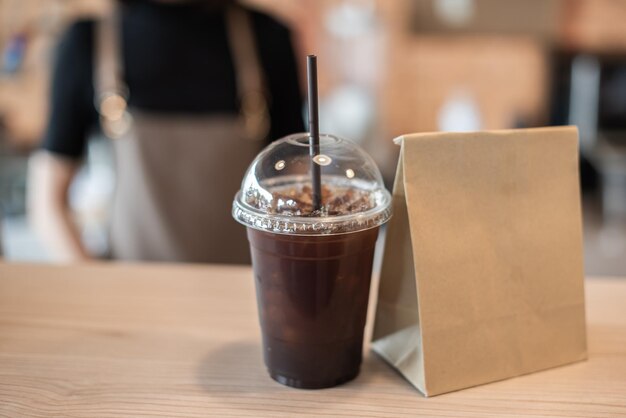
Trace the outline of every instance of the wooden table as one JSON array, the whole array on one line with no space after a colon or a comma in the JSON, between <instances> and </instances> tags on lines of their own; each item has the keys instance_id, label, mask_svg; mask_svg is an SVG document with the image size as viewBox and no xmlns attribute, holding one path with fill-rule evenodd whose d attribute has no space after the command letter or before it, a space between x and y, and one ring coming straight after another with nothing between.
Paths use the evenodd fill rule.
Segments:
<instances>
[{"instance_id":1,"label":"wooden table","mask_svg":"<svg viewBox=\"0 0 626 418\"><path fill-rule=\"evenodd\" d=\"M286 388L269 379L262 363L253 282L250 269L241 267L100 264L64 267L0 264L0 416L178 417L229 416L353 416L364 417L421 416L490 417L515 415L585 417L626 416L626 279L588 279L587 284L589 361L426 399L374 354L366 355L361 375L353 382L333 389L309 391Z\"/></svg>"}]
</instances>

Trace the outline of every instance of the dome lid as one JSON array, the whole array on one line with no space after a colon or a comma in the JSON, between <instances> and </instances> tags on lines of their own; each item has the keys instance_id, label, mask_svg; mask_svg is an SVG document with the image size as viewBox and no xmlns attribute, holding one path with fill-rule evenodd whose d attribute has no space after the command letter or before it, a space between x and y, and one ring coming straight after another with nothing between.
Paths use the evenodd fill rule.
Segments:
<instances>
[{"instance_id":1,"label":"dome lid","mask_svg":"<svg viewBox=\"0 0 626 418\"><path fill-rule=\"evenodd\" d=\"M275 233L313 235L346 233L376 227L387 221L391 215L391 196L384 186L380 172L372 158L356 144L348 140L327 134L320 134L320 153L311 159L309 152L309 133L301 133L288 136L274 142L263 150L249 166L233 204L233 215L236 220L246 226ZM311 164L320 165L322 190L322 206L318 209L313 207Z\"/></svg>"}]
</instances>

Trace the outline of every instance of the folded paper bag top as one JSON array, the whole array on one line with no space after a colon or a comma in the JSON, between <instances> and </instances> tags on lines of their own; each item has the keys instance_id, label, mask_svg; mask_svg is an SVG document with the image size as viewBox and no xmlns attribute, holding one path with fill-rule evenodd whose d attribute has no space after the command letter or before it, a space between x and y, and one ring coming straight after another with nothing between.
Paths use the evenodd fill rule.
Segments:
<instances>
[{"instance_id":1,"label":"folded paper bag top","mask_svg":"<svg viewBox=\"0 0 626 418\"><path fill-rule=\"evenodd\" d=\"M434 133L405 135L396 140L402 147L392 196L395 213L388 226L377 305L372 347L427 397L586 359L586 346L582 249L582 231L578 169L578 134L575 126L464 133Z\"/></svg>"}]
</instances>

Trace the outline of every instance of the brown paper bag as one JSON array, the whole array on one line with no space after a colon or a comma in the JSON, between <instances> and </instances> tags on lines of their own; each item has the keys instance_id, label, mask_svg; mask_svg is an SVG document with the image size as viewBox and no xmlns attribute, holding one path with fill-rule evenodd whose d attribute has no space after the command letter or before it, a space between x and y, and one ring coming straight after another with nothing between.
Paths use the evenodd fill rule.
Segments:
<instances>
[{"instance_id":1,"label":"brown paper bag","mask_svg":"<svg viewBox=\"0 0 626 418\"><path fill-rule=\"evenodd\" d=\"M586 349L581 216L578 171L578 136L575 126L487 132L411 134L395 139L402 147L394 188L394 216L389 223L380 282L372 347L427 397L585 359Z\"/></svg>"}]
</instances>

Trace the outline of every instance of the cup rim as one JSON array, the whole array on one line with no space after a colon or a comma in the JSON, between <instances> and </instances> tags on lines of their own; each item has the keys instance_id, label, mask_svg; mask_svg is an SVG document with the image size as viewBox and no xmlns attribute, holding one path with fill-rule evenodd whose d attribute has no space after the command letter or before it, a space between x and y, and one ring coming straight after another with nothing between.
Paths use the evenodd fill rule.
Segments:
<instances>
[{"instance_id":1,"label":"cup rim","mask_svg":"<svg viewBox=\"0 0 626 418\"><path fill-rule=\"evenodd\" d=\"M362 212L324 217L309 217L274 214L269 214L242 202L240 189L233 200L232 213L235 220L245 226L259 230L280 234L295 235L329 235L342 234L361 231L379 226L387 222L392 216L391 194L385 189L378 189L373 192L378 193L380 203L372 208Z\"/></svg>"}]
</instances>

